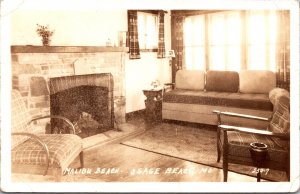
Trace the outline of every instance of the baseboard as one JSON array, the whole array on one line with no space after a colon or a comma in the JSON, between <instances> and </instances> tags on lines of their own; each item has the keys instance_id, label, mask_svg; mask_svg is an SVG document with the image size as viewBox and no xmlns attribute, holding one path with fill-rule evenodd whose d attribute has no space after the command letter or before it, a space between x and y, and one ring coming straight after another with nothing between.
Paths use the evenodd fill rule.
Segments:
<instances>
[{"instance_id":1,"label":"baseboard","mask_svg":"<svg viewBox=\"0 0 300 194\"><path fill-rule=\"evenodd\" d=\"M125 114L125 118L126 122L132 118L137 117L144 117L146 110L147 109L142 109L140 110L139 110L131 112Z\"/></svg>"}]
</instances>

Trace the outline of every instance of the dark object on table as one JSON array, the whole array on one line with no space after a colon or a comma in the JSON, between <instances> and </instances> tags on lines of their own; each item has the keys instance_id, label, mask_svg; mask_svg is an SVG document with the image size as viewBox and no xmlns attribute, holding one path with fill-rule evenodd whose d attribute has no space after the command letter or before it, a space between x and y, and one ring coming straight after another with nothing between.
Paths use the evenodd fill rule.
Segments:
<instances>
[{"instance_id":1,"label":"dark object on table","mask_svg":"<svg viewBox=\"0 0 300 194\"><path fill-rule=\"evenodd\" d=\"M259 168L263 167L264 162L265 162L268 151L268 146L266 144L257 142L252 142L254 143L250 143L250 148L249 148L251 156L253 163L257 168L257 182L260 182L261 174L261 169Z\"/></svg>"}]
</instances>

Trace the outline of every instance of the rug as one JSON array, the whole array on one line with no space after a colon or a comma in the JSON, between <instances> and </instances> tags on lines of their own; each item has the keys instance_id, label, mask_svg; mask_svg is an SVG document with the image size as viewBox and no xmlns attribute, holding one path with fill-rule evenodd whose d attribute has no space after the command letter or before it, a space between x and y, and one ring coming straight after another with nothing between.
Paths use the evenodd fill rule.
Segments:
<instances>
[{"instance_id":1,"label":"rug","mask_svg":"<svg viewBox=\"0 0 300 194\"><path fill-rule=\"evenodd\" d=\"M202 127L187 126L179 125L171 123L163 123L146 131L142 134L132 139L122 142L121 144L132 147L145 150L164 155L174 157L193 162L206 165L213 167L222 168L222 159L218 164L217 159L216 136L216 129L210 127L200 126ZM276 181L287 181L285 172L281 171L273 170L269 170L270 171L261 174L262 178L267 180ZM255 168L243 165L229 164L229 170L237 173L252 176L256 176Z\"/></svg>"}]
</instances>

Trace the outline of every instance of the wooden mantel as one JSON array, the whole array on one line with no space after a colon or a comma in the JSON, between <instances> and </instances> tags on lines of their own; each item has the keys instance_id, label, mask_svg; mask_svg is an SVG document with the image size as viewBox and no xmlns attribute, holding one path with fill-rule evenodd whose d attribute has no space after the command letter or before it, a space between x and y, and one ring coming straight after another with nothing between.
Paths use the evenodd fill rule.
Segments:
<instances>
[{"instance_id":1,"label":"wooden mantel","mask_svg":"<svg viewBox=\"0 0 300 194\"><path fill-rule=\"evenodd\" d=\"M96 46L43 46L25 45L15 45L11 46L11 53L87 53L106 52L128 52L130 48L126 47L116 47Z\"/></svg>"}]
</instances>

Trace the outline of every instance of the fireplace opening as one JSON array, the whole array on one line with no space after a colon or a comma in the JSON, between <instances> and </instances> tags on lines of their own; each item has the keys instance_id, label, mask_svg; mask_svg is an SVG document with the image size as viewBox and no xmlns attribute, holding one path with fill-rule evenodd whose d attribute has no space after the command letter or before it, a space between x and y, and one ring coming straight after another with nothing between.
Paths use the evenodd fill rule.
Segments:
<instances>
[{"instance_id":1,"label":"fireplace opening","mask_svg":"<svg viewBox=\"0 0 300 194\"><path fill-rule=\"evenodd\" d=\"M83 138L105 132L114 128L113 92L113 79L111 74L104 73L100 74L91 74L85 75L67 76L55 78L50 78L50 111L52 115L60 115L66 117L74 124L76 133ZM64 121L57 119L51 119L51 133L66 133L69 129Z\"/></svg>"}]
</instances>

